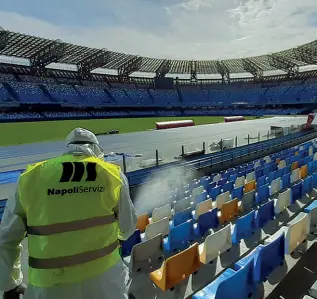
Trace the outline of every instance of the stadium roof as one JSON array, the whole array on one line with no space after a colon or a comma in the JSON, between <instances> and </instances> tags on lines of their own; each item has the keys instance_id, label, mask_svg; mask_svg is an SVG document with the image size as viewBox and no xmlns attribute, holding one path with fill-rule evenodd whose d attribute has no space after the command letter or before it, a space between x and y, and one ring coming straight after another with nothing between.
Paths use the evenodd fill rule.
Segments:
<instances>
[{"instance_id":1,"label":"stadium roof","mask_svg":"<svg viewBox=\"0 0 317 299\"><path fill-rule=\"evenodd\" d=\"M159 76L164 76L169 73L172 74L219 74L223 77L230 76L230 73L250 73L255 77L263 77L263 72L281 70L291 75L299 72L299 67L317 64L317 40L307 44L294 48L271 54L238 59L218 60L167 60L147 57L143 57L100 49L86 47L49 39L32 36L4 30L0 29L0 55L26 59L30 61L31 66L40 66L44 67L53 62L64 64L77 65L78 69L84 69L89 72L94 69L101 67L107 69L118 70L119 74L129 75L134 72L140 72L155 73Z\"/></svg>"}]
</instances>

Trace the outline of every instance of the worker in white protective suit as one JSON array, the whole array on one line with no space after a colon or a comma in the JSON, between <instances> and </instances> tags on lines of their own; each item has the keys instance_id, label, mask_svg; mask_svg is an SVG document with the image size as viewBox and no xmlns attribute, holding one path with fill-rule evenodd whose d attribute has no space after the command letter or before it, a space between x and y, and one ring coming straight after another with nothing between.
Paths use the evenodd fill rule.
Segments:
<instances>
[{"instance_id":1,"label":"worker in white protective suit","mask_svg":"<svg viewBox=\"0 0 317 299\"><path fill-rule=\"evenodd\" d=\"M0 291L4 292L4 299L15 299L24 293L23 299L128 299L129 272L119 254L119 240L126 240L136 229L137 214L130 198L127 179L117 166L104 161L104 154L95 135L88 130L77 128L70 133L66 140L67 149L61 156L29 166L21 175L17 184L15 195L8 199L0 227ZM21 259L22 241L27 236L29 261L28 288L22 282Z\"/></svg>"}]
</instances>

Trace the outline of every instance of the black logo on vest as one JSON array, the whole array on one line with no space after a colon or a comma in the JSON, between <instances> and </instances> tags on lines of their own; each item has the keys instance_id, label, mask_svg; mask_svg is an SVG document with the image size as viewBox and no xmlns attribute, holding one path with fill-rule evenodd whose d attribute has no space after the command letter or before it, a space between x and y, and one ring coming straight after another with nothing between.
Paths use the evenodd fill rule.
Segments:
<instances>
[{"instance_id":1,"label":"black logo on vest","mask_svg":"<svg viewBox=\"0 0 317 299\"><path fill-rule=\"evenodd\" d=\"M90 162L85 165L84 163L80 162L66 162L62 163L63 167L63 171L60 180L61 183L66 182L81 182L84 176L84 175L86 171L87 176L85 181L88 182L92 182L96 181L97 176L96 167L96 163L92 163Z\"/></svg>"},{"instance_id":2,"label":"black logo on vest","mask_svg":"<svg viewBox=\"0 0 317 299\"><path fill-rule=\"evenodd\" d=\"M84 163L80 162L62 162L63 167L63 171L59 183L74 182L95 182L97 177L96 167L96 163L92 163L90 162L85 165ZM75 186L71 188L51 188L46 191L48 196L52 195L56 195L63 196L67 194L93 193L101 193L105 191L105 186L97 186L95 185L93 186L85 184L80 186ZM86 173L85 180L83 180L85 172Z\"/></svg>"}]
</instances>

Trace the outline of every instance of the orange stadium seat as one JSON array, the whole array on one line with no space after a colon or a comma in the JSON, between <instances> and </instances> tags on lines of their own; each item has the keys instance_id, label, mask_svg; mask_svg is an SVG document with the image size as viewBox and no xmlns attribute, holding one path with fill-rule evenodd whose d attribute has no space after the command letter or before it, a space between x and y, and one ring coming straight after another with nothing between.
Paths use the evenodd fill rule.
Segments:
<instances>
[{"instance_id":1,"label":"orange stadium seat","mask_svg":"<svg viewBox=\"0 0 317 299\"><path fill-rule=\"evenodd\" d=\"M296 162L293 162L291 166L291 169L292 171L298 168L299 168L299 164L296 160Z\"/></svg>"},{"instance_id":2,"label":"orange stadium seat","mask_svg":"<svg viewBox=\"0 0 317 299\"><path fill-rule=\"evenodd\" d=\"M137 222L136 229L138 229L142 232L144 232L146 227L149 223L149 217L147 213L146 213L139 215L137 219Z\"/></svg>"},{"instance_id":3,"label":"orange stadium seat","mask_svg":"<svg viewBox=\"0 0 317 299\"><path fill-rule=\"evenodd\" d=\"M254 180L252 181L251 181L246 184L245 183L244 193L247 193L256 189L256 181Z\"/></svg>"},{"instance_id":4,"label":"orange stadium seat","mask_svg":"<svg viewBox=\"0 0 317 299\"><path fill-rule=\"evenodd\" d=\"M300 169L300 178L303 179L307 177L308 173L308 167L307 165L303 165Z\"/></svg>"},{"instance_id":5,"label":"orange stadium seat","mask_svg":"<svg viewBox=\"0 0 317 299\"><path fill-rule=\"evenodd\" d=\"M227 223L228 222L232 220L236 217L238 216L238 200L237 198L235 199L223 204L221 210L221 215L219 216L219 220L221 224Z\"/></svg>"},{"instance_id":6,"label":"orange stadium seat","mask_svg":"<svg viewBox=\"0 0 317 299\"><path fill-rule=\"evenodd\" d=\"M165 260L162 265L161 268L151 273L150 274L150 278L155 284L158 287L162 290L165 291L174 287L189 276L191 274L199 270L200 267L199 246L197 242L187 249Z\"/></svg>"}]
</instances>

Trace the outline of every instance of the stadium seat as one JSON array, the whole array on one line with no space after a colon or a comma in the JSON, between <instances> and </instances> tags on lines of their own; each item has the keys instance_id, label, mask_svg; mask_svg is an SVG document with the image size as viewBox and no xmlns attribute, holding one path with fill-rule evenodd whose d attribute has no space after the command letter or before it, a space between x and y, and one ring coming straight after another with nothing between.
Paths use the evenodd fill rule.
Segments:
<instances>
[{"instance_id":1,"label":"stadium seat","mask_svg":"<svg viewBox=\"0 0 317 299\"><path fill-rule=\"evenodd\" d=\"M291 185L290 179L291 175L289 172L288 174L284 174L282 178L282 189L286 189L290 187Z\"/></svg>"},{"instance_id":2,"label":"stadium seat","mask_svg":"<svg viewBox=\"0 0 317 299\"><path fill-rule=\"evenodd\" d=\"M156 236L133 246L132 250L131 255L127 261L129 267L131 272L137 272L142 271L149 269L152 265L152 261L158 260L164 257L163 242L163 238L161 234L156 235Z\"/></svg>"},{"instance_id":3,"label":"stadium seat","mask_svg":"<svg viewBox=\"0 0 317 299\"><path fill-rule=\"evenodd\" d=\"M186 197L182 199L177 200L179 201L174 201L174 214L175 214L186 209L190 207L191 203L191 199L190 197Z\"/></svg>"},{"instance_id":4,"label":"stadium seat","mask_svg":"<svg viewBox=\"0 0 317 299\"><path fill-rule=\"evenodd\" d=\"M280 170L276 170L276 179L281 178L282 178L283 174L284 174L284 170L282 169L278 169Z\"/></svg>"},{"instance_id":5,"label":"stadium seat","mask_svg":"<svg viewBox=\"0 0 317 299\"><path fill-rule=\"evenodd\" d=\"M286 166L286 161L285 160L281 160L278 164L278 169L284 169Z\"/></svg>"},{"instance_id":6,"label":"stadium seat","mask_svg":"<svg viewBox=\"0 0 317 299\"><path fill-rule=\"evenodd\" d=\"M310 162L307 164L308 170L308 175L312 175L315 171L314 170L314 162Z\"/></svg>"},{"instance_id":7,"label":"stadium seat","mask_svg":"<svg viewBox=\"0 0 317 299\"><path fill-rule=\"evenodd\" d=\"M153 211L152 216L152 222L155 222L160 220L166 217L169 219L173 218L172 217L171 205L169 204L167 204L161 207L157 208L156 207Z\"/></svg>"},{"instance_id":8,"label":"stadium seat","mask_svg":"<svg viewBox=\"0 0 317 299\"><path fill-rule=\"evenodd\" d=\"M308 167L307 165L303 165L302 167L301 165L300 172L300 179L305 179L307 177L308 173Z\"/></svg>"},{"instance_id":9,"label":"stadium seat","mask_svg":"<svg viewBox=\"0 0 317 299\"><path fill-rule=\"evenodd\" d=\"M312 191L313 186L312 183L313 185L313 180L312 176L308 176L303 180L302 185L302 192L301 197L303 197L307 195L310 196L310 194Z\"/></svg>"},{"instance_id":10,"label":"stadium seat","mask_svg":"<svg viewBox=\"0 0 317 299\"><path fill-rule=\"evenodd\" d=\"M291 171L295 171L294 170L299 168L299 164L297 160L296 162L293 162L291 166Z\"/></svg>"},{"instance_id":11,"label":"stadium seat","mask_svg":"<svg viewBox=\"0 0 317 299\"><path fill-rule=\"evenodd\" d=\"M238 177L235 181L234 187L237 188L238 188L245 185L245 176L242 176Z\"/></svg>"},{"instance_id":12,"label":"stadium seat","mask_svg":"<svg viewBox=\"0 0 317 299\"><path fill-rule=\"evenodd\" d=\"M253 180L245 184L244 191L244 193L247 193L256 189L256 182L257 181Z\"/></svg>"},{"instance_id":13,"label":"stadium seat","mask_svg":"<svg viewBox=\"0 0 317 299\"><path fill-rule=\"evenodd\" d=\"M276 215L280 213L291 205L291 190L289 187L288 189L281 193L279 193L277 198L275 199L274 200L274 212Z\"/></svg>"},{"instance_id":14,"label":"stadium seat","mask_svg":"<svg viewBox=\"0 0 317 299\"><path fill-rule=\"evenodd\" d=\"M266 182L267 184L271 184L271 183L276 177L276 172L274 171L272 172L271 172L267 175Z\"/></svg>"},{"instance_id":15,"label":"stadium seat","mask_svg":"<svg viewBox=\"0 0 317 299\"><path fill-rule=\"evenodd\" d=\"M262 205L261 204L259 208L256 212L255 221L255 226L256 228L260 228L264 227L267 222L274 219L274 201L272 200L268 202Z\"/></svg>"},{"instance_id":16,"label":"stadium seat","mask_svg":"<svg viewBox=\"0 0 317 299\"><path fill-rule=\"evenodd\" d=\"M139 215L137 219L136 229L138 229L141 233L145 232L146 227L149 223L149 217L147 213L145 213L140 215Z\"/></svg>"},{"instance_id":17,"label":"stadium seat","mask_svg":"<svg viewBox=\"0 0 317 299\"><path fill-rule=\"evenodd\" d=\"M204 188L203 186L199 186L193 189L192 190L192 195L195 199L195 195L196 196L204 192Z\"/></svg>"},{"instance_id":18,"label":"stadium seat","mask_svg":"<svg viewBox=\"0 0 317 299\"><path fill-rule=\"evenodd\" d=\"M300 172L298 167L297 169L296 169L292 171L290 180L291 184L292 184L298 181L299 179L300 181Z\"/></svg>"},{"instance_id":19,"label":"stadium seat","mask_svg":"<svg viewBox=\"0 0 317 299\"><path fill-rule=\"evenodd\" d=\"M222 192L226 192L229 191L231 193L234 187L234 181L230 181L228 182L222 186Z\"/></svg>"},{"instance_id":20,"label":"stadium seat","mask_svg":"<svg viewBox=\"0 0 317 299\"><path fill-rule=\"evenodd\" d=\"M203 191L203 192L195 196L194 199L193 204L196 205L203 202L204 200L205 202L208 198L208 196L207 191Z\"/></svg>"},{"instance_id":21,"label":"stadium seat","mask_svg":"<svg viewBox=\"0 0 317 299\"><path fill-rule=\"evenodd\" d=\"M251 237L256 227L255 226L255 211L251 211L251 212L243 216L238 218L234 226L234 227L232 235L232 240L233 244L235 244L239 243L241 239L243 239Z\"/></svg>"},{"instance_id":22,"label":"stadium seat","mask_svg":"<svg viewBox=\"0 0 317 299\"><path fill-rule=\"evenodd\" d=\"M274 269L283 264L285 256L284 242L285 242L283 233L278 238L271 242L266 245L260 245L247 256L238 261L235 265L235 269L237 270L244 267L249 260L253 258L254 264L254 271L253 273L255 282L258 283L264 282Z\"/></svg>"},{"instance_id":23,"label":"stadium seat","mask_svg":"<svg viewBox=\"0 0 317 299\"><path fill-rule=\"evenodd\" d=\"M238 200L242 200L243 196L243 194L244 186L242 186L238 188L234 188L231 193L231 198L233 199L237 198Z\"/></svg>"},{"instance_id":24,"label":"stadium seat","mask_svg":"<svg viewBox=\"0 0 317 299\"><path fill-rule=\"evenodd\" d=\"M246 181L247 183L255 180L256 179L255 176L255 172L253 171L251 172L249 172L246 177Z\"/></svg>"},{"instance_id":25,"label":"stadium seat","mask_svg":"<svg viewBox=\"0 0 317 299\"><path fill-rule=\"evenodd\" d=\"M268 200L269 196L269 192L270 192L269 188L269 184L265 184L267 185L264 185L258 188L256 195L256 203L259 204Z\"/></svg>"},{"instance_id":26,"label":"stadium seat","mask_svg":"<svg viewBox=\"0 0 317 299\"><path fill-rule=\"evenodd\" d=\"M209 196L211 192L211 189L215 188L217 185L215 182L212 182L208 184L206 188L205 188L208 194Z\"/></svg>"},{"instance_id":27,"label":"stadium seat","mask_svg":"<svg viewBox=\"0 0 317 299\"><path fill-rule=\"evenodd\" d=\"M215 201L218 195L221 194L221 186L217 186L211 189L210 190L209 195L212 200Z\"/></svg>"},{"instance_id":28,"label":"stadium seat","mask_svg":"<svg viewBox=\"0 0 317 299\"><path fill-rule=\"evenodd\" d=\"M285 254L290 254L295 251L298 246L306 239L309 232L309 217L307 213L301 212L287 225L289 226L284 226L281 228L274 234L264 241L266 245L273 241L277 238L282 234L284 234L285 240Z\"/></svg>"},{"instance_id":29,"label":"stadium seat","mask_svg":"<svg viewBox=\"0 0 317 299\"><path fill-rule=\"evenodd\" d=\"M270 189L270 195L273 195L279 192L282 188L282 182L280 177L275 179L271 182Z\"/></svg>"},{"instance_id":30,"label":"stadium seat","mask_svg":"<svg viewBox=\"0 0 317 299\"><path fill-rule=\"evenodd\" d=\"M201 214L203 214L207 212L213 208L213 203L211 199L207 200L206 200L197 204L195 210L191 212L193 217L196 221L199 218Z\"/></svg>"},{"instance_id":31,"label":"stadium seat","mask_svg":"<svg viewBox=\"0 0 317 299\"><path fill-rule=\"evenodd\" d=\"M221 209L222 205L227 202L231 200L231 196L229 191L227 191L227 192L219 194L216 199L216 207L219 209Z\"/></svg>"},{"instance_id":32,"label":"stadium seat","mask_svg":"<svg viewBox=\"0 0 317 299\"><path fill-rule=\"evenodd\" d=\"M255 175L256 179L257 179L263 176L263 168L261 167L257 168L255 171Z\"/></svg>"},{"instance_id":33,"label":"stadium seat","mask_svg":"<svg viewBox=\"0 0 317 299\"><path fill-rule=\"evenodd\" d=\"M190 207L186 209L176 213L173 218L173 226L176 226L181 224L187 221L192 219L192 208Z\"/></svg>"},{"instance_id":34,"label":"stadium seat","mask_svg":"<svg viewBox=\"0 0 317 299\"><path fill-rule=\"evenodd\" d=\"M317 172L313 174L312 177L312 186L313 188L317 188Z\"/></svg>"},{"instance_id":35,"label":"stadium seat","mask_svg":"<svg viewBox=\"0 0 317 299\"><path fill-rule=\"evenodd\" d=\"M245 265L245 266L236 271L230 268L226 269L223 273L212 282L201 290L192 296L192 299L243 299L250 298L256 287L254 280L253 269L255 264L252 257Z\"/></svg>"},{"instance_id":36,"label":"stadium seat","mask_svg":"<svg viewBox=\"0 0 317 299\"><path fill-rule=\"evenodd\" d=\"M215 208L214 209L203 214L199 216L198 220L196 225L195 223L194 230L196 237L201 237L205 235L210 229L214 228L218 228L219 224L218 213L219 209Z\"/></svg>"},{"instance_id":37,"label":"stadium seat","mask_svg":"<svg viewBox=\"0 0 317 299\"><path fill-rule=\"evenodd\" d=\"M159 234L162 234L163 236L164 237L169 234L170 228L169 222L169 218L167 217L165 217L148 225L145 230L145 239L149 239L154 237Z\"/></svg>"},{"instance_id":38,"label":"stadium seat","mask_svg":"<svg viewBox=\"0 0 317 299\"><path fill-rule=\"evenodd\" d=\"M220 230L214 233L212 233L206 237L205 242L199 245L200 261L204 264L205 264L209 263L215 259L221 254L228 250L232 247L231 232L231 224L229 224Z\"/></svg>"},{"instance_id":39,"label":"stadium seat","mask_svg":"<svg viewBox=\"0 0 317 299\"><path fill-rule=\"evenodd\" d=\"M122 243L121 248L121 253L122 257L124 257L130 255L132 251L133 246L137 245L137 244L141 243L141 237L140 230L137 229L129 238Z\"/></svg>"},{"instance_id":40,"label":"stadium seat","mask_svg":"<svg viewBox=\"0 0 317 299\"><path fill-rule=\"evenodd\" d=\"M218 174L214 176L212 181L218 183L218 181L222 178L221 174Z\"/></svg>"},{"instance_id":41,"label":"stadium seat","mask_svg":"<svg viewBox=\"0 0 317 299\"><path fill-rule=\"evenodd\" d=\"M241 201L241 210L245 211L250 210L251 210L254 205L256 204L255 195L256 194L255 189L244 194Z\"/></svg>"},{"instance_id":42,"label":"stadium seat","mask_svg":"<svg viewBox=\"0 0 317 299\"><path fill-rule=\"evenodd\" d=\"M168 236L164 241L164 251L168 253L171 253L178 250L182 250L187 248L190 244L191 241L194 240L193 225L193 220L190 220L177 226L171 228Z\"/></svg>"},{"instance_id":43,"label":"stadium seat","mask_svg":"<svg viewBox=\"0 0 317 299\"><path fill-rule=\"evenodd\" d=\"M302 195L302 181L298 181L298 182L294 184L291 186L292 194L292 204L296 202L296 200L300 200Z\"/></svg>"},{"instance_id":44,"label":"stadium seat","mask_svg":"<svg viewBox=\"0 0 317 299\"><path fill-rule=\"evenodd\" d=\"M174 288L178 284L180 283L190 275L199 270L200 266L199 254L197 242L187 249L173 256L166 259L162 264L161 268L151 273L149 277L155 284L158 287L163 291Z\"/></svg>"},{"instance_id":45,"label":"stadium seat","mask_svg":"<svg viewBox=\"0 0 317 299\"><path fill-rule=\"evenodd\" d=\"M221 212L220 216L219 217L220 223L223 224L229 222L234 219L238 216L238 201L237 199L233 199L223 204L220 210Z\"/></svg>"},{"instance_id":46,"label":"stadium seat","mask_svg":"<svg viewBox=\"0 0 317 299\"><path fill-rule=\"evenodd\" d=\"M317 224L317 200L314 200L311 204L304 209L304 212L309 214L309 219L311 229L312 228L316 228Z\"/></svg>"},{"instance_id":47,"label":"stadium seat","mask_svg":"<svg viewBox=\"0 0 317 299\"><path fill-rule=\"evenodd\" d=\"M266 176L260 176L262 177L258 177L257 180L257 188L261 187L261 186L265 185L266 181Z\"/></svg>"}]
</instances>

